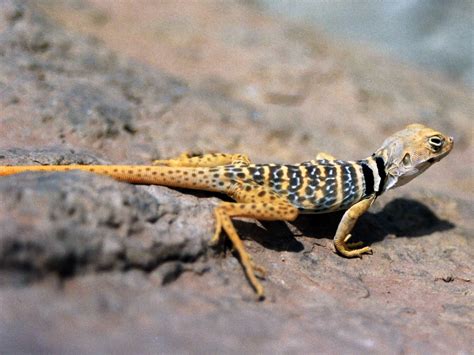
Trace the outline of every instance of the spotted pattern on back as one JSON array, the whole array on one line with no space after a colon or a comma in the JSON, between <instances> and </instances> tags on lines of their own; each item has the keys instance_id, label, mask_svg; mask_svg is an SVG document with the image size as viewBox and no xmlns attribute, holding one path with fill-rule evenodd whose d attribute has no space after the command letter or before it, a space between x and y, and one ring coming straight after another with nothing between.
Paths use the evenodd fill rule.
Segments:
<instances>
[{"instance_id":1,"label":"spotted pattern on back","mask_svg":"<svg viewBox=\"0 0 474 355\"><path fill-rule=\"evenodd\" d=\"M286 198L292 205L307 213L315 213L335 210L346 209L363 197L365 190L365 182L361 165L355 162L336 160L318 160L315 164L305 163L297 165L254 164L237 168L231 165L225 166L222 174L228 179L235 182L263 185L267 186L279 195ZM216 172L220 169L216 168Z\"/></svg>"}]
</instances>

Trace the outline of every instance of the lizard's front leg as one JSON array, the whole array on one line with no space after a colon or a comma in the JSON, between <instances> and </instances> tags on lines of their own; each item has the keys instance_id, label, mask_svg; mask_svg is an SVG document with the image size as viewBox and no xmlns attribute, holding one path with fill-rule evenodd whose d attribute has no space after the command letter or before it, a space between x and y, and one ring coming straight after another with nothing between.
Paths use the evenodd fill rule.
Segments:
<instances>
[{"instance_id":1,"label":"lizard's front leg","mask_svg":"<svg viewBox=\"0 0 474 355\"><path fill-rule=\"evenodd\" d=\"M375 200L375 194L373 196L358 202L346 211L343 216L341 221L338 226L334 240L334 244L337 251L344 256L349 257L359 257L363 254L368 253L372 253L371 247L355 248L359 243L350 244L346 242L352 237L350 233L358 219L361 215L365 213Z\"/></svg>"}]
</instances>

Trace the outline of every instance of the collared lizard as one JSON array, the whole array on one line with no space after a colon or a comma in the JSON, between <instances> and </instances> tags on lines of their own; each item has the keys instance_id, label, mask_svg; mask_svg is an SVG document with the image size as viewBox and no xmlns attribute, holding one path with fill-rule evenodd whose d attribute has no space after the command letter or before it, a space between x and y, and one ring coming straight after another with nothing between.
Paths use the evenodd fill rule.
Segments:
<instances>
[{"instance_id":1,"label":"collared lizard","mask_svg":"<svg viewBox=\"0 0 474 355\"><path fill-rule=\"evenodd\" d=\"M184 154L175 159L154 161L154 165L60 165L38 166L0 166L0 176L30 171L42 172L80 170L108 176L121 181L138 184L155 184L173 187L195 189L225 193L237 202L222 202L214 210L216 221L215 231L210 244L219 243L222 229L225 231L238 255L247 277L259 298L263 298L264 290L254 272L264 270L253 263L232 223L231 217L246 217L271 221L277 220L292 221L301 213L325 213L346 209L335 235L334 244L337 252L346 257L359 257L363 254L372 252L370 247L360 247L360 243L348 243L351 231L357 220L383 192L405 184L423 172L434 163L446 156L453 148L453 138L420 124L412 124L385 140L380 148L368 158L355 161L338 160L328 154L320 153L315 159L294 165L266 164L251 164L247 156L238 154L208 154L192 157Z\"/></svg>"}]
</instances>

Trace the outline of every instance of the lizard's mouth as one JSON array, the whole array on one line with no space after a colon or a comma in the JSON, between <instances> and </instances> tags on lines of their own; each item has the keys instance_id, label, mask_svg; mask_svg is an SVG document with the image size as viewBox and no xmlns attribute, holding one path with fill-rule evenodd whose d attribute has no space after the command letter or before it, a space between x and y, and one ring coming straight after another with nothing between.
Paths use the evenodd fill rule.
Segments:
<instances>
[{"instance_id":1,"label":"lizard's mouth","mask_svg":"<svg viewBox=\"0 0 474 355\"><path fill-rule=\"evenodd\" d=\"M437 157L433 157L427 160L427 161L430 165L440 161L443 158L449 153L451 149L448 150L442 154L438 155Z\"/></svg>"}]
</instances>

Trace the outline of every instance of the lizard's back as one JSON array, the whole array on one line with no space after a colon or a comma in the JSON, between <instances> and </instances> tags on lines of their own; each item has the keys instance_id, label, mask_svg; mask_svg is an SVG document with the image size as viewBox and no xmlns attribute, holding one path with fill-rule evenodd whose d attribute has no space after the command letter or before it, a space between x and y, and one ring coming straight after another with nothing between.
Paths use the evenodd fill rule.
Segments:
<instances>
[{"instance_id":1,"label":"lizard's back","mask_svg":"<svg viewBox=\"0 0 474 355\"><path fill-rule=\"evenodd\" d=\"M303 212L310 213L316 213L346 209L363 198L366 194L366 177L364 173L363 164L368 166L365 162L359 161L325 160L318 160L295 165L263 164L253 164L242 167L231 165L215 168L229 181L239 181L243 183L263 185L268 187L279 195L286 198L289 202Z\"/></svg>"}]
</instances>

